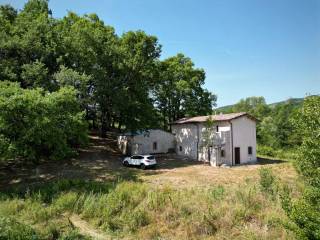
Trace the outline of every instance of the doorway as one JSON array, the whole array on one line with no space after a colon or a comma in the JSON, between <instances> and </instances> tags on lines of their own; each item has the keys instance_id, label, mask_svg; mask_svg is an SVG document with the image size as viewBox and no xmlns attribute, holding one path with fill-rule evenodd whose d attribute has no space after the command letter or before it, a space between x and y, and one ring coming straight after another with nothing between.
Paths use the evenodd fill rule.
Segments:
<instances>
[{"instance_id":1,"label":"doorway","mask_svg":"<svg viewBox=\"0 0 320 240\"><path fill-rule=\"evenodd\" d=\"M235 164L240 164L240 147L235 147Z\"/></svg>"}]
</instances>

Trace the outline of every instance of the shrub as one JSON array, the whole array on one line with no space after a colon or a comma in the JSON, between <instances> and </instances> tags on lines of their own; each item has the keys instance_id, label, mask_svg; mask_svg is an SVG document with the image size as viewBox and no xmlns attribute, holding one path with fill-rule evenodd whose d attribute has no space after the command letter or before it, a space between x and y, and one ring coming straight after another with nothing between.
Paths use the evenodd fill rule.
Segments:
<instances>
[{"instance_id":1,"label":"shrub","mask_svg":"<svg viewBox=\"0 0 320 240\"><path fill-rule=\"evenodd\" d=\"M259 145L257 149L257 153L260 155L266 156L273 157L275 156L275 152L273 148L268 146L261 146Z\"/></svg>"},{"instance_id":2,"label":"shrub","mask_svg":"<svg viewBox=\"0 0 320 240\"><path fill-rule=\"evenodd\" d=\"M261 168L259 171L260 179L259 184L260 182L260 188L262 192L274 196L277 190L276 181L276 179L271 169L269 168Z\"/></svg>"},{"instance_id":3,"label":"shrub","mask_svg":"<svg viewBox=\"0 0 320 240\"><path fill-rule=\"evenodd\" d=\"M85 122L76 97L76 91L72 88L61 88L58 92L49 93L39 89L27 90L20 88L18 84L6 82L0 82L0 154L4 157L21 157L27 160L31 160L35 161L42 157L48 157L52 159L59 159L67 157L74 153L74 148L87 143L87 126Z\"/></svg>"},{"instance_id":4,"label":"shrub","mask_svg":"<svg viewBox=\"0 0 320 240\"><path fill-rule=\"evenodd\" d=\"M298 227L300 229L296 231L300 238L303 237L310 239L320 239L320 160L320 147L319 149L320 141L320 96L311 96L305 98L304 101L303 106L294 122L302 139L302 143L298 150L298 156L295 164L299 173L304 179L306 187L302 197L298 201L293 202L291 211L288 211L288 215Z\"/></svg>"}]
</instances>

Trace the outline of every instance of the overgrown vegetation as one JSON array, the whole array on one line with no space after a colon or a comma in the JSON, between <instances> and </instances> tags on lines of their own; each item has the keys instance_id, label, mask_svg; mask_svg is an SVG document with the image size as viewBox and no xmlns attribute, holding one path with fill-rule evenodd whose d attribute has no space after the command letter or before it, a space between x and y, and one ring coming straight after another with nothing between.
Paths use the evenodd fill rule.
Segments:
<instances>
[{"instance_id":1,"label":"overgrown vegetation","mask_svg":"<svg viewBox=\"0 0 320 240\"><path fill-rule=\"evenodd\" d=\"M5 82L0 82L0 159L4 158L8 159L21 157L27 160L37 161L43 157L48 157L52 159L60 159L69 156L74 152L74 148L86 144L87 140L87 126L77 100L75 90L71 88L63 88L50 94L42 89L21 89L17 83Z\"/></svg>"},{"instance_id":2,"label":"overgrown vegetation","mask_svg":"<svg viewBox=\"0 0 320 240\"><path fill-rule=\"evenodd\" d=\"M235 187L226 188L222 186L209 185L205 188L174 189L168 186L154 188L146 184L130 182L117 182L113 184L108 184L79 181L81 180L65 181L37 187L26 191L16 190L2 195L0 203L0 214L6 219L13 218L21 224L29 224L28 228L12 225L8 220L2 221L2 227L7 229L6 236L20 232L27 240L28 236L38 236L33 239L58 239L72 232L72 228L69 224L67 218L68 214L78 214L93 225L110 235L119 238L126 237L130 239L205 239L212 237L219 239L231 238L236 239L250 238L263 239L276 239L280 238L293 239L294 235L285 229L284 226L288 220L281 207L279 198L270 198L265 195L265 191L253 183L247 182ZM61 227L55 227L58 221ZM15 230L20 227L23 231Z\"/></svg>"},{"instance_id":3,"label":"overgrown vegetation","mask_svg":"<svg viewBox=\"0 0 320 240\"><path fill-rule=\"evenodd\" d=\"M313 239L320 239L320 146L320 96L313 96L305 99L303 106L299 113L299 117L295 123L300 130L300 135L302 138L302 144L299 148L297 161L295 162L298 171L304 179L306 186L303 194L300 199L292 201L291 206L288 203L285 207L290 218L298 227L296 231L300 238Z\"/></svg>"}]
</instances>

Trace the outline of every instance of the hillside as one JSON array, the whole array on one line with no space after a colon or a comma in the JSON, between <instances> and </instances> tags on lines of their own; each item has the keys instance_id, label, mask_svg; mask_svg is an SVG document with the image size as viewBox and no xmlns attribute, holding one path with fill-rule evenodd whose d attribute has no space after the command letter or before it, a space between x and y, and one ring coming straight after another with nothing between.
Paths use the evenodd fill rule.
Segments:
<instances>
[{"instance_id":1,"label":"hillside","mask_svg":"<svg viewBox=\"0 0 320 240\"><path fill-rule=\"evenodd\" d=\"M289 99L273 103L268 104L269 107L274 108L274 107L288 103L290 101L291 101L296 105L298 106L302 104L303 100L303 98L289 98ZM233 105L228 105L220 107L214 109L214 111L226 113L224 112L232 112L233 107L237 104L231 104Z\"/></svg>"}]
</instances>

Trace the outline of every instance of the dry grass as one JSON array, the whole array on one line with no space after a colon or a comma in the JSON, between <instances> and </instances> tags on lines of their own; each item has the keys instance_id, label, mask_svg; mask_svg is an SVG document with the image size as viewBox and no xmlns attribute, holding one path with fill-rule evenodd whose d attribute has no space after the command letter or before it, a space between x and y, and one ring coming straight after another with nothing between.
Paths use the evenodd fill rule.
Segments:
<instances>
[{"instance_id":1,"label":"dry grass","mask_svg":"<svg viewBox=\"0 0 320 240\"><path fill-rule=\"evenodd\" d=\"M142 170L135 168L126 168L121 165L121 156L116 150L112 139L102 140L98 138L92 138L93 143L88 149L83 149L78 157L69 161L53 162L43 162L36 170L31 166L5 168L0 176L1 186L9 190L17 186L28 187L39 183L44 187L42 194L37 197L6 199L0 202L0 214L11 216L16 218L40 232L46 230L41 235L50 236L56 232L71 231L65 213L77 213L90 224L116 238L135 239L294 239L293 234L287 231L284 226L287 218L281 207L278 197L270 198L259 190L259 169L266 167L271 169L279 182L288 184L292 189L299 189L296 172L290 162L262 159L257 164L240 166L229 168L215 168L198 162L185 160L174 155L165 155L157 156L158 166L156 170ZM46 184L54 180L79 179L90 181L87 186L77 183L71 188L65 188L64 183L52 186L60 186L56 193L51 192L52 187ZM106 185L104 191L96 191L98 187L97 181ZM50 195L49 201L45 200L46 192ZM67 229L62 231L59 227Z\"/></svg>"},{"instance_id":2,"label":"dry grass","mask_svg":"<svg viewBox=\"0 0 320 240\"><path fill-rule=\"evenodd\" d=\"M297 176L293 167L289 162L273 160L262 160L254 165L246 165L229 168L217 168L209 166L199 162L187 160L174 155L163 155L157 156L158 166L157 170L149 170L145 171L135 168L124 168L121 163L122 156L117 152L114 140L111 138L105 140L95 137L91 137L92 144L89 148L81 150L79 156L73 159L55 162L44 162L35 168L34 166L8 166L0 168L0 187L5 188L9 188L21 185L28 186L39 183L49 182L53 180L66 179L85 179L99 181L107 181L120 179L124 180L139 181L147 182L158 186L169 185L179 188L184 187L201 187L213 184L216 185L236 185L245 181L257 182L258 174L258 169L264 166L271 167L282 180L292 183L296 181Z\"/></svg>"}]
</instances>

